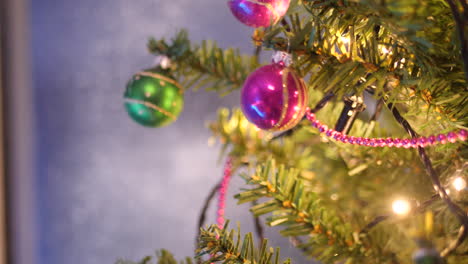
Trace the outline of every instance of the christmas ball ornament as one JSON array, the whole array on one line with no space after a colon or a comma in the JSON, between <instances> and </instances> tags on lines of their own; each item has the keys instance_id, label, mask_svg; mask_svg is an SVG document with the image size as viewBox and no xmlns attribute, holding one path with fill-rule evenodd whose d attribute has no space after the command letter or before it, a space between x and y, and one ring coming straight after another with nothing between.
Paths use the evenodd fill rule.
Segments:
<instances>
[{"instance_id":1,"label":"christmas ball ornament","mask_svg":"<svg viewBox=\"0 0 468 264\"><path fill-rule=\"evenodd\" d=\"M230 0L228 4L233 15L241 22L249 26L254 27L267 27L278 22L280 18L284 16L289 8L290 0Z\"/></svg>"},{"instance_id":2,"label":"christmas ball ornament","mask_svg":"<svg viewBox=\"0 0 468 264\"><path fill-rule=\"evenodd\" d=\"M241 93L241 104L242 110L247 119L261 129L272 131L278 131L290 129L296 125L303 117L306 111L308 98L305 83L293 69L288 67L283 60L259 68L252 73L246 80Z\"/></svg>"},{"instance_id":3,"label":"christmas ball ornament","mask_svg":"<svg viewBox=\"0 0 468 264\"><path fill-rule=\"evenodd\" d=\"M126 109L131 118L141 125L149 127L159 127L164 126L176 120L183 108L183 90L179 84L173 79L168 72L163 70L158 72L146 71L135 74L128 83L124 95Z\"/></svg>"}]
</instances>

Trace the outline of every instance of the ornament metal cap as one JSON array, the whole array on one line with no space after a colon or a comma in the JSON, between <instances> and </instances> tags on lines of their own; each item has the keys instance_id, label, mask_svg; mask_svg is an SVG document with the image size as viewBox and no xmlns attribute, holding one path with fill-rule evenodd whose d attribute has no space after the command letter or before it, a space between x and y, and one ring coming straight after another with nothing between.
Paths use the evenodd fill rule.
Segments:
<instances>
[{"instance_id":1,"label":"ornament metal cap","mask_svg":"<svg viewBox=\"0 0 468 264\"><path fill-rule=\"evenodd\" d=\"M272 62L275 63L282 64L288 67L292 64L292 55L289 53L282 51L275 51L275 52L272 57Z\"/></svg>"},{"instance_id":2,"label":"ornament metal cap","mask_svg":"<svg viewBox=\"0 0 468 264\"><path fill-rule=\"evenodd\" d=\"M154 64L155 66L159 66L163 69L167 69L171 67L172 62L170 58L164 55L159 55L155 57Z\"/></svg>"}]
</instances>

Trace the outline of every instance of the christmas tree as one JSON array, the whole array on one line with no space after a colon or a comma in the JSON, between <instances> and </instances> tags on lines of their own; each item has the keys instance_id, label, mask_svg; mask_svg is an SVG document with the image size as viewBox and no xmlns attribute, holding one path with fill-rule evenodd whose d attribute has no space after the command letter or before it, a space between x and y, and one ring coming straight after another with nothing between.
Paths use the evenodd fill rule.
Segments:
<instances>
[{"instance_id":1,"label":"christmas tree","mask_svg":"<svg viewBox=\"0 0 468 264\"><path fill-rule=\"evenodd\" d=\"M217 120L208 126L221 146L221 157L226 160L224 175L219 183L211 189L199 220L200 230L194 258L188 258L182 263L289 263L285 256L280 256L279 249L271 249L263 237L262 226L279 226L282 234L305 255L324 263L468 263L468 211L466 127L468 116L468 3L464 0L352 0L230 0L227 7L239 21L253 28L252 39L255 53L242 55L235 49L222 49L212 40L197 45L190 42L187 32L181 30L171 40L151 39L148 44L148 50L159 58L157 66L134 75L125 90L125 105L130 116L140 124L150 127L169 125L183 109L183 90L204 88L224 96L237 89L241 89L241 109L220 109ZM244 234L224 220L226 192L231 175L245 178L245 186L235 197L239 203L252 203L251 212L256 218L258 240L250 233ZM137 263L178 263L168 251L160 250L155 258L147 257ZM217 224L204 222L208 204L218 197ZM267 54L274 54L272 63L264 59Z\"/></svg>"}]
</instances>

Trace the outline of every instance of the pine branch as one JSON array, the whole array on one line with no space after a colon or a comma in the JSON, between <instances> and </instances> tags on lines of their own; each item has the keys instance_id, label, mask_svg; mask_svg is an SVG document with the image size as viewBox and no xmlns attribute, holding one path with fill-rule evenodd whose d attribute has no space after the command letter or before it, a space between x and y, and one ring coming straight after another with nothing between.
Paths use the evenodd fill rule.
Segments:
<instances>
[{"instance_id":1,"label":"pine branch","mask_svg":"<svg viewBox=\"0 0 468 264\"><path fill-rule=\"evenodd\" d=\"M366 107L363 101L362 97L353 95L354 96L346 96L343 98L344 106L341 112L340 116L335 125L335 130L343 134L348 134L353 125L354 122L359 114L360 113L365 110Z\"/></svg>"},{"instance_id":2,"label":"pine branch","mask_svg":"<svg viewBox=\"0 0 468 264\"><path fill-rule=\"evenodd\" d=\"M160 264L191 264L195 263L191 259L187 257L184 261L178 262L174 257L169 251L162 249L164 250L157 251L156 253L156 257L150 256L145 257L144 259L138 262L129 261L125 260L119 260L115 263L117 264L153 264L151 263ZM153 260L157 260L154 263Z\"/></svg>"},{"instance_id":3,"label":"pine branch","mask_svg":"<svg viewBox=\"0 0 468 264\"><path fill-rule=\"evenodd\" d=\"M291 20L293 31L284 38L280 36L286 29L278 29L281 25L267 29L264 33L263 43L267 47L285 50L288 42L297 60L296 66L303 76L313 71L309 83L311 88L334 92L339 96L348 93L359 93L368 86L373 85L380 99L384 97L390 102L406 101L410 103L418 98L424 100L436 109L443 108L440 112L450 119L466 120L468 106L466 84L463 72L463 66L458 59L458 53L450 39L450 30L446 27L451 18L450 10L445 8L435 1L424 2L425 8L417 5L406 7L404 1L393 3L392 8L405 6L404 12L392 10L379 1L356 1L339 4L335 1L310 1L303 1L306 8L314 7L308 10L310 16L299 13L303 20ZM385 80L397 80L401 85L391 90L385 90ZM416 97L404 96L417 85ZM364 78L362 85L356 86L357 81ZM343 43L343 38L350 40L349 44ZM386 52L381 51L386 47Z\"/></svg>"},{"instance_id":4,"label":"pine branch","mask_svg":"<svg viewBox=\"0 0 468 264\"><path fill-rule=\"evenodd\" d=\"M455 203L454 203L441 183L439 176L433 167L432 163L429 158L424 148L418 145L418 153L424 166L426 171L432 182L435 190L443 201L445 202L448 208L458 219L461 225L460 231L455 241L442 251L444 256L446 256L455 250L466 238L468 234L468 214ZM397 121L407 132L412 138L416 138L418 135L407 121L402 117L397 108L392 105L391 103L387 103L387 106L391 111L393 115Z\"/></svg>"},{"instance_id":5,"label":"pine branch","mask_svg":"<svg viewBox=\"0 0 468 264\"><path fill-rule=\"evenodd\" d=\"M374 113L373 114L370 120L370 122L375 122L380 116L383 108L384 102L382 99L379 99L377 102Z\"/></svg>"},{"instance_id":6,"label":"pine branch","mask_svg":"<svg viewBox=\"0 0 468 264\"><path fill-rule=\"evenodd\" d=\"M464 62L466 79L468 82L468 36L465 35L467 31L468 25L468 5L466 0L460 0L462 7L462 11L460 11L456 3L452 0L445 0L449 5L453 15L455 21L457 25L457 31L461 49L461 54Z\"/></svg>"},{"instance_id":7,"label":"pine branch","mask_svg":"<svg viewBox=\"0 0 468 264\"><path fill-rule=\"evenodd\" d=\"M201 229L205 223L206 219L206 214L210 205L214 198L215 198L216 194L221 186L221 184L220 182L213 186L206 199L202 208L201 212L199 216L197 228L198 232L197 233L196 246L198 242L198 238L200 235Z\"/></svg>"},{"instance_id":8,"label":"pine branch","mask_svg":"<svg viewBox=\"0 0 468 264\"><path fill-rule=\"evenodd\" d=\"M269 133L257 129L252 125L248 124L240 112L228 118L228 111L224 113L214 127L215 134L221 138L221 142L228 145L237 158L250 166L256 164L261 165L272 159L278 159L289 167L299 168L304 175L311 174L316 174L314 180L306 179L308 192L314 185L321 190L316 194L325 200L335 193L340 194L340 200L326 204L326 211L336 211L345 213L345 209L351 210L347 213L357 213L356 218L373 217L376 211L366 209L371 205L373 209L387 207L388 199L393 192L384 188L375 188L374 184L378 182L378 186L392 186L392 190L410 194L417 200L427 198L427 191L431 191L430 184L424 183L424 174L417 154L404 149L366 149L333 141L326 144L316 136L316 131L305 126L295 132L293 137L289 137L284 140L275 142L269 141ZM337 108L341 108L342 102L334 102L318 114L321 120L331 124L338 118ZM385 248L385 241L381 235L392 235L397 227L393 226L387 230L380 229L368 238L374 241L372 247ZM367 131L368 123L357 119L350 135L362 136ZM438 163L456 164L456 149L454 145L450 152L444 154L452 160L437 160ZM369 136L385 137L389 133L376 125ZM443 223L450 223L449 228L457 226L453 221L442 216L437 220ZM313 92L312 96L316 102L323 98L323 94ZM344 183L350 191L336 190L331 186L343 186ZM401 258L410 256L407 252L401 254L396 246L393 250L398 252ZM401 236L408 243L413 243L409 236ZM418 188L411 187L414 181L418 181ZM364 196L356 196L355 193L368 193ZM414 177L400 177L409 173ZM358 223L354 224L363 227L366 223ZM326 153L334 153L331 157ZM384 254L389 253L384 250Z\"/></svg>"},{"instance_id":9,"label":"pine branch","mask_svg":"<svg viewBox=\"0 0 468 264\"><path fill-rule=\"evenodd\" d=\"M199 239L199 246L196 251L198 259L204 256L209 256L209 259L202 262L203 264L216 263L240 263L263 264L278 264L280 263L287 264L291 263L290 259L280 262L279 257L279 247L275 250L268 248L267 240L263 240L262 246L258 249L254 247L253 237L251 233L246 234L243 239L241 239L240 230L228 230L229 221L227 221L225 226L221 229L216 225L212 225L207 229L202 229Z\"/></svg>"},{"instance_id":10,"label":"pine branch","mask_svg":"<svg viewBox=\"0 0 468 264\"><path fill-rule=\"evenodd\" d=\"M259 167L255 175L246 178L247 184L256 186L235 196L242 203L258 200L264 198L270 199L251 208L252 213L256 216L272 213L266 220L268 225L273 226L280 225L285 226L280 234L290 237L309 236L309 241L298 246L308 254L328 263L340 260L353 259L362 260L358 263L370 263L380 257L373 256L371 250L363 246L362 242L356 239L350 226L325 208L318 198L316 194L305 190L303 181L298 178L298 171L293 169L286 169L282 166L276 167L274 162L269 162L263 167Z\"/></svg>"},{"instance_id":11,"label":"pine branch","mask_svg":"<svg viewBox=\"0 0 468 264\"><path fill-rule=\"evenodd\" d=\"M264 229L261 220L258 216L253 216L254 220L255 231L257 236L260 241L263 241L265 238L264 233ZM258 205L256 201L252 201L252 206Z\"/></svg>"},{"instance_id":12,"label":"pine branch","mask_svg":"<svg viewBox=\"0 0 468 264\"><path fill-rule=\"evenodd\" d=\"M269 160L272 156L277 160L281 162L289 160L289 163L297 165L307 158L307 153L304 153L302 147L296 144L292 140L288 140L289 147L284 149L284 142L272 141L273 134L269 132L259 130L256 126L248 122L248 121L239 109L234 110L231 114L227 109L221 109L218 113L218 121L212 122L209 126L213 134L222 144L222 156L229 149L229 155L235 158L236 161L242 164L257 164Z\"/></svg>"},{"instance_id":13,"label":"pine branch","mask_svg":"<svg viewBox=\"0 0 468 264\"><path fill-rule=\"evenodd\" d=\"M425 126L433 130L464 125L468 117L467 62L466 17L468 17L468 5L465 1L445 0L449 6L444 6L443 1L367 0L346 1L336 0L302 0L279 25L255 31L254 41L258 44L255 56L242 56L237 50L220 48L215 42L204 42L200 45L191 45L186 32L181 32L171 41L151 39L148 45L151 53L168 55L175 63L173 70L186 88L198 89L202 87L224 93L240 88L245 79L259 64L258 57L263 45L265 49L291 50L295 59L294 68L308 80L310 93L320 89L326 95L311 112L319 111L334 96L340 97L345 93L360 94L370 89L379 102L370 124L357 120L351 133L388 135L386 130L373 126L381 112L384 100L395 118L412 138L418 135L393 105L399 102L410 110L408 115L421 116ZM418 148L418 153L402 150L372 150L349 146L320 137L310 128L302 126L288 132L295 135L275 142L271 133L259 131L237 111L230 116L225 109L219 113L219 120L210 126L214 134L221 140L224 152L228 150L244 165L260 165L256 174L247 179L252 188L238 195L239 203L269 199L252 207L259 236L263 233L258 216L271 214L266 220L269 225L283 225L282 234L289 237L305 254L317 256L325 262L334 263L345 260L351 263L396 263L401 255L408 256L406 246L392 247L385 237L398 237L398 227L384 231L379 224L393 217L380 211L386 199L389 193L381 185L404 191L415 190L404 185L410 181L400 175L411 174L411 178L426 195L431 189L416 178L425 170L444 204L436 217L445 228L439 238L453 231L456 221L444 216L446 207L457 217L461 225L456 239L442 251L443 257L452 254L466 238L468 231L468 216L447 194L442 183L458 161L453 146L446 146L430 160L424 148ZM210 256L204 263L278 263L278 255L266 249L265 241L258 251L254 247L251 233L241 239L239 233L213 226L207 229L200 229L199 254ZM453 19L455 19L465 63L465 72L452 37ZM204 224L206 211L219 186L215 186L208 197L199 219L200 227ZM161 252L158 263L170 264L177 263L170 253ZM324 109L323 114L330 125L337 119L336 111ZM374 215L376 210L382 214L367 224L360 221ZM434 200L424 204L416 210L425 210ZM417 201L426 196L411 193ZM272 158L284 165L275 168ZM446 170L446 174L437 174L441 167ZM343 106L338 102L330 105L334 108ZM148 264L151 258L146 258L139 263ZM415 163L419 157L424 167Z\"/></svg>"},{"instance_id":14,"label":"pine branch","mask_svg":"<svg viewBox=\"0 0 468 264\"><path fill-rule=\"evenodd\" d=\"M368 233L370 230L382 222L393 218L395 216L393 215L388 214L386 215L381 215L376 217L365 226L360 232L361 235ZM440 198L438 195L433 195L430 199L424 202L414 210L414 213L420 213L425 212L427 208Z\"/></svg>"},{"instance_id":15,"label":"pine branch","mask_svg":"<svg viewBox=\"0 0 468 264\"><path fill-rule=\"evenodd\" d=\"M226 93L241 87L244 81L250 73L258 67L256 56L241 55L238 50L230 49L224 50L218 47L215 42L211 42L203 41L200 46L195 46L188 57L184 59L183 64L187 69L181 72L184 79L184 84L188 87L195 87L195 89L206 86L210 90L218 91Z\"/></svg>"},{"instance_id":16,"label":"pine branch","mask_svg":"<svg viewBox=\"0 0 468 264\"><path fill-rule=\"evenodd\" d=\"M152 257L148 257L150 256L146 257L142 260L138 262L128 261L130 260L119 260L115 263L118 264L150 264L150 262L152 259Z\"/></svg>"},{"instance_id":17,"label":"pine branch","mask_svg":"<svg viewBox=\"0 0 468 264\"><path fill-rule=\"evenodd\" d=\"M317 112L327 105L328 102L334 98L335 94L332 92L327 92L322 99L318 102L314 108L310 110L311 113L315 113Z\"/></svg>"},{"instance_id":18,"label":"pine branch","mask_svg":"<svg viewBox=\"0 0 468 264\"><path fill-rule=\"evenodd\" d=\"M222 49L213 41L204 41L199 45L193 45L188 38L187 32L183 30L178 32L174 38L170 41L163 39L158 40L151 38L148 43L148 48L149 52L155 55L167 55L174 63L172 69L176 74L177 78L186 89L191 88L195 90L199 89L203 87L209 90L216 91L224 94L241 87L248 74L258 67L258 56L241 55L238 49Z\"/></svg>"}]
</instances>

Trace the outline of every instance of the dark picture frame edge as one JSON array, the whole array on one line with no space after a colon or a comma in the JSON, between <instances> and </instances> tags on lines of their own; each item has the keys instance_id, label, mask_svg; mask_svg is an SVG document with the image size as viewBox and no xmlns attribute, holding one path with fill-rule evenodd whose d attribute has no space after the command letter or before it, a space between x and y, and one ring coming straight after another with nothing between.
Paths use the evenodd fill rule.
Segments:
<instances>
[{"instance_id":1,"label":"dark picture frame edge","mask_svg":"<svg viewBox=\"0 0 468 264\"><path fill-rule=\"evenodd\" d=\"M34 112L31 61L29 22L29 0L0 0L0 60L1 64L0 69L1 113L0 153L0 264L38 264L38 245L36 237L36 214L34 186L36 174L34 124Z\"/></svg>"}]
</instances>

